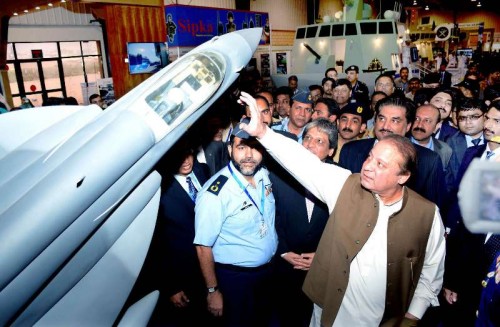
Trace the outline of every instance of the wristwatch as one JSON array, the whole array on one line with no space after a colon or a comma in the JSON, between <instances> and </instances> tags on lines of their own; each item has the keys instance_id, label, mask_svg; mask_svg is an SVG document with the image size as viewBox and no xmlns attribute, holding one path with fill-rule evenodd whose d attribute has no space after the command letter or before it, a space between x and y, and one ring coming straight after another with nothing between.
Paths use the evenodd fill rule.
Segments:
<instances>
[{"instance_id":1,"label":"wristwatch","mask_svg":"<svg viewBox=\"0 0 500 327\"><path fill-rule=\"evenodd\" d=\"M208 294L210 294L216 292L218 290L218 286L214 286L212 287L208 287L207 290Z\"/></svg>"}]
</instances>

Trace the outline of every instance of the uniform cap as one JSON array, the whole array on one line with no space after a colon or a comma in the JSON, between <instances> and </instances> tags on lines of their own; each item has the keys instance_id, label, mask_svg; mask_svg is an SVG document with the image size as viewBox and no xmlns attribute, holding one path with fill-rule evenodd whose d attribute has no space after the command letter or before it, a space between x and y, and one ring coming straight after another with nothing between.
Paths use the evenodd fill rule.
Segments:
<instances>
[{"instance_id":1,"label":"uniform cap","mask_svg":"<svg viewBox=\"0 0 500 327\"><path fill-rule=\"evenodd\" d=\"M353 70L357 72L355 73L359 73L359 67L355 65L352 65L350 66L345 69L345 71L346 75L348 71L352 71Z\"/></svg>"},{"instance_id":2,"label":"uniform cap","mask_svg":"<svg viewBox=\"0 0 500 327\"><path fill-rule=\"evenodd\" d=\"M367 120L371 118L372 113L370 108L363 103L364 102L351 101L343 107L341 108L340 112L340 116L344 113L346 113L360 116L364 124Z\"/></svg>"},{"instance_id":3,"label":"uniform cap","mask_svg":"<svg viewBox=\"0 0 500 327\"><path fill-rule=\"evenodd\" d=\"M309 92L299 92L291 98L293 99L291 100L303 103L311 104L315 103L314 102Z\"/></svg>"}]
</instances>

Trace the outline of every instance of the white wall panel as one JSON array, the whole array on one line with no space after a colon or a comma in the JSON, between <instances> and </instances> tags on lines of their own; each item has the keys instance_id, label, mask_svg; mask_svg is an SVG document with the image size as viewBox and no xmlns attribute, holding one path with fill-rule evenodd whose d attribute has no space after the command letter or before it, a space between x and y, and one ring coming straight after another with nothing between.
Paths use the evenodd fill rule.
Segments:
<instances>
[{"instance_id":1,"label":"white wall panel","mask_svg":"<svg viewBox=\"0 0 500 327\"><path fill-rule=\"evenodd\" d=\"M49 9L44 9L36 11L34 7L28 14L21 13L17 16L12 16L9 22L9 26L24 25L70 25L72 26L77 25L81 26L90 25L90 20L94 19L90 12L89 8L85 4L68 2L63 5Z\"/></svg>"},{"instance_id":2,"label":"white wall panel","mask_svg":"<svg viewBox=\"0 0 500 327\"><path fill-rule=\"evenodd\" d=\"M295 30L297 26L307 24L307 0L275 0L271 1L265 0L252 0L250 3L250 10L253 11L269 12L270 18L271 28L278 30Z\"/></svg>"}]
</instances>

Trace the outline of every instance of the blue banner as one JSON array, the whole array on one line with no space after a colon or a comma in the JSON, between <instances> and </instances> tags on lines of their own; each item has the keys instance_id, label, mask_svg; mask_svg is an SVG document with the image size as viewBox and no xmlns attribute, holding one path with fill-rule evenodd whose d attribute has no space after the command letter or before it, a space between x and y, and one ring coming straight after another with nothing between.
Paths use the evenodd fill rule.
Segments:
<instances>
[{"instance_id":1,"label":"blue banner","mask_svg":"<svg viewBox=\"0 0 500 327\"><path fill-rule=\"evenodd\" d=\"M215 36L220 35L237 30L256 27L263 27L263 32L260 44L269 44L270 40L270 32L269 17L268 13L215 8L180 5L167 5L165 9L167 33L167 41L169 46L197 46L209 40Z\"/></svg>"}]
</instances>

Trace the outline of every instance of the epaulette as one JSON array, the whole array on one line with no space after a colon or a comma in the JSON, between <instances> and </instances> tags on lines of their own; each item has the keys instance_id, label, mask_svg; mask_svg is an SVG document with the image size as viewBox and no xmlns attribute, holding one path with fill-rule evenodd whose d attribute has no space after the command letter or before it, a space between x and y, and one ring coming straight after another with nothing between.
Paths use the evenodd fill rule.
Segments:
<instances>
[{"instance_id":1,"label":"epaulette","mask_svg":"<svg viewBox=\"0 0 500 327\"><path fill-rule=\"evenodd\" d=\"M213 195L218 195L220 191L228 179L228 177L223 175L219 175L210 186L208 189L209 192L215 194Z\"/></svg>"}]
</instances>

